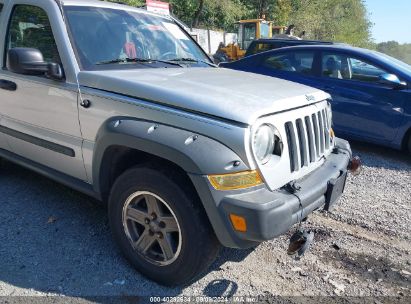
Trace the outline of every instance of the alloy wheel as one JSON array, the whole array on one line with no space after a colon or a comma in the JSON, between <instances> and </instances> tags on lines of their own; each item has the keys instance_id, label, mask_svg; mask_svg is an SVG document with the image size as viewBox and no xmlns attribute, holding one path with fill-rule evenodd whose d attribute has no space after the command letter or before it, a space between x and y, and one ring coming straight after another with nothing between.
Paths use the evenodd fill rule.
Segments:
<instances>
[{"instance_id":1,"label":"alloy wheel","mask_svg":"<svg viewBox=\"0 0 411 304\"><path fill-rule=\"evenodd\" d=\"M145 191L138 191L129 196L123 208L123 226L128 239L134 250L144 257L144 259L153 264L161 266L165 266L174 262L180 254L182 242L181 230L176 216L168 204L161 198L153 193Z\"/></svg>"}]
</instances>

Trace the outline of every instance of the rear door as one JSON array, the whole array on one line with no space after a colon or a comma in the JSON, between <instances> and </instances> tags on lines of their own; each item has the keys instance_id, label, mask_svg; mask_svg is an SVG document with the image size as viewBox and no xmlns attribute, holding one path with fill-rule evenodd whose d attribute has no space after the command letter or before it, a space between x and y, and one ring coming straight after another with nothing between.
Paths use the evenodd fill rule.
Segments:
<instances>
[{"instance_id":1,"label":"rear door","mask_svg":"<svg viewBox=\"0 0 411 304\"><path fill-rule=\"evenodd\" d=\"M343 134L355 138L368 140L382 143L393 141L396 135L399 124L402 118L402 108L407 97L405 93L400 90L395 90L379 82L379 76L383 74L393 73L379 66L377 62L373 62L360 56L349 53L334 51L328 51L322 53L321 61L322 65L321 72L321 77L322 89L330 93L333 98L333 109L335 130L337 134Z\"/></svg>"},{"instance_id":2,"label":"rear door","mask_svg":"<svg viewBox=\"0 0 411 304\"><path fill-rule=\"evenodd\" d=\"M292 81L311 86L318 87L318 77L316 77L317 64L319 53L312 49L302 49L304 50L282 51L284 52L279 51L271 53L261 57L261 59L252 72L254 72L262 74Z\"/></svg>"}]
</instances>

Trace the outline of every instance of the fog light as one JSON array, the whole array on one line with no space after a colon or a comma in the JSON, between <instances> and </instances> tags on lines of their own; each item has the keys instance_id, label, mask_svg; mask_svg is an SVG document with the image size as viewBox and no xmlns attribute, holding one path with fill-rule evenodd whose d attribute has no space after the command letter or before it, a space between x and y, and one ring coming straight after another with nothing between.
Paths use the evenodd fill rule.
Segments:
<instances>
[{"instance_id":1,"label":"fog light","mask_svg":"<svg viewBox=\"0 0 411 304\"><path fill-rule=\"evenodd\" d=\"M241 232L246 232L247 230L247 225L246 220L244 217L233 214L230 214L230 219L233 226L236 231Z\"/></svg>"},{"instance_id":2,"label":"fog light","mask_svg":"<svg viewBox=\"0 0 411 304\"><path fill-rule=\"evenodd\" d=\"M348 169L351 173L352 174L355 176L360 174L362 169L362 164L361 160L359 156L356 156L352 158L349 164Z\"/></svg>"},{"instance_id":3,"label":"fog light","mask_svg":"<svg viewBox=\"0 0 411 304\"><path fill-rule=\"evenodd\" d=\"M254 170L255 171L247 171L236 173L220 175L209 175L208 178L212 186L217 190L236 190L256 186L262 184L263 182L258 172Z\"/></svg>"}]
</instances>

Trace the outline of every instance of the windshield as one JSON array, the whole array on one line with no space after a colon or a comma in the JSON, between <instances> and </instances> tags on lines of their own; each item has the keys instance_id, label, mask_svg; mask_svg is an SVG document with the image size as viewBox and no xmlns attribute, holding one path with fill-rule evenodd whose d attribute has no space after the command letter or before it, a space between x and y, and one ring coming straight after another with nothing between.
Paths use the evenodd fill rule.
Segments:
<instances>
[{"instance_id":1,"label":"windshield","mask_svg":"<svg viewBox=\"0 0 411 304\"><path fill-rule=\"evenodd\" d=\"M175 22L167 18L153 15L142 12L106 8L75 6L66 6L64 10L66 18L70 31L73 45L82 68L88 70L103 69L110 65L127 68L133 67L140 63L137 67L152 67L154 62L162 63L158 66L172 67L181 66L175 62L184 62L191 65L202 66L208 66L210 62L207 56Z\"/></svg>"}]
</instances>

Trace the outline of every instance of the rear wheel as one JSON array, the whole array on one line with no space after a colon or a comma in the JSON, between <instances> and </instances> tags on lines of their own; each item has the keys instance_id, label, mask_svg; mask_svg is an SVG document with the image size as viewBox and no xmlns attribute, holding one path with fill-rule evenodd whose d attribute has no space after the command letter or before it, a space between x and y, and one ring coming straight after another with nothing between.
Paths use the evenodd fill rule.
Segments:
<instances>
[{"instance_id":1,"label":"rear wheel","mask_svg":"<svg viewBox=\"0 0 411 304\"><path fill-rule=\"evenodd\" d=\"M164 174L154 169L137 167L127 171L117 179L113 187L109 201L109 216L110 224L114 237L125 256L137 270L152 280L165 285L178 285L190 282L207 269L216 256L219 248L219 244L195 195L191 193L179 185L178 179L171 179Z\"/></svg>"}]
</instances>

